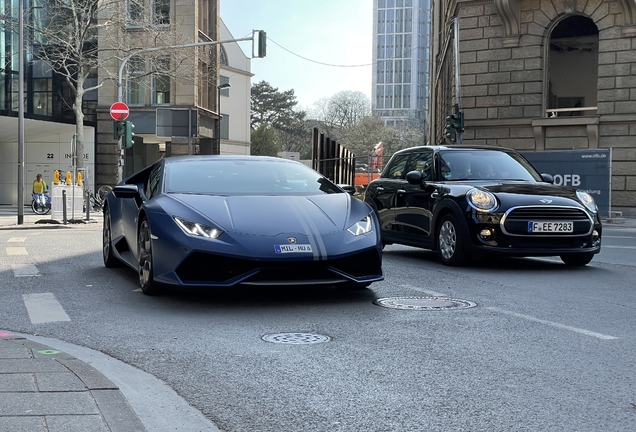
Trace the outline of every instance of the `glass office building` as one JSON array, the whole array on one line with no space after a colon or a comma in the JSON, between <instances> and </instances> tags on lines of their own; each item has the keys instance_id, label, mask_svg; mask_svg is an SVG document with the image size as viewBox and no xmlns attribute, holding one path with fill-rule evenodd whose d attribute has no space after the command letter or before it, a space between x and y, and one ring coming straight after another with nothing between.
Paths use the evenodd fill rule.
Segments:
<instances>
[{"instance_id":1,"label":"glass office building","mask_svg":"<svg viewBox=\"0 0 636 432\"><path fill-rule=\"evenodd\" d=\"M430 0L374 0L374 16L373 38L375 47L373 51L372 106L373 113L384 120L387 125L396 125L400 122L417 120L423 125L427 116L429 89L429 64Z\"/></svg>"}]
</instances>

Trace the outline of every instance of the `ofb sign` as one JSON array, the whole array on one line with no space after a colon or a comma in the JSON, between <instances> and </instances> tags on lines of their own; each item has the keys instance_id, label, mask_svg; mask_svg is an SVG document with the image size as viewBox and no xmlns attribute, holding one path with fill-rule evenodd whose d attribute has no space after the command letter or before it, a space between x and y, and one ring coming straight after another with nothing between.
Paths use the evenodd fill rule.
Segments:
<instances>
[{"instance_id":1,"label":"ofb sign","mask_svg":"<svg viewBox=\"0 0 636 432\"><path fill-rule=\"evenodd\" d=\"M610 189L611 171L611 149L586 149L582 150L521 152L541 173L546 173L554 176L554 184L573 187L586 192L592 195L599 209L600 215L609 216L611 193Z\"/></svg>"}]
</instances>

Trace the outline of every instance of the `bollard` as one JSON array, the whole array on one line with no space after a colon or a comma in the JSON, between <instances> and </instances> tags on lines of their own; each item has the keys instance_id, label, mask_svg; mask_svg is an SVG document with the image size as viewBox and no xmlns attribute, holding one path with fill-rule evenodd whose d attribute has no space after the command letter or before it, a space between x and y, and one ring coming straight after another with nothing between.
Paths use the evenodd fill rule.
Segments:
<instances>
[{"instance_id":1,"label":"bollard","mask_svg":"<svg viewBox=\"0 0 636 432\"><path fill-rule=\"evenodd\" d=\"M62 192L63 206L63 224L67 224L67 205L66 194L66 190L63 190Z\"/></svg>"},{"instance_id":2,"label":"bollard","mask_svg":"<svg viewBox=\"0 0 636 432\"><path fill-rule=\"evenodd\" d=\"M85 192L86 202L85 200L86 212L86 221L90 221L90 191L86 189Z\"/></svg>"}]
</instances>

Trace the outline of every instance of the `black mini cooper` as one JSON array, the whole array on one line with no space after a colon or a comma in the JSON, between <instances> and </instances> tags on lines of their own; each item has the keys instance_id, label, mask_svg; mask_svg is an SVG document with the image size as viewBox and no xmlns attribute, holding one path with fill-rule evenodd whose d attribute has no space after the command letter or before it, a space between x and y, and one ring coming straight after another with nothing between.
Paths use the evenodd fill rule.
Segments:
<instances>
[{"instance_id":1,"label":"black mini cooper","mask_svg":"<svg viewBox=\"0 0 636 432\"><path fill-rule=\"evenodd\" d=\"M571 187L553 185L552 175L541 174L520 154L514 150L497 147L459 146L422 146L401 150L393 155L379 177L370 183L365 191L364 200L376 211L380 224L383 245L395 243L436 250L441 261L449 265L463 265L470 259L487 253L511 256L559 256L566 265L585 266L600 251L602 228L596 204L589 194Z\"/></svg>"}]
</instances>

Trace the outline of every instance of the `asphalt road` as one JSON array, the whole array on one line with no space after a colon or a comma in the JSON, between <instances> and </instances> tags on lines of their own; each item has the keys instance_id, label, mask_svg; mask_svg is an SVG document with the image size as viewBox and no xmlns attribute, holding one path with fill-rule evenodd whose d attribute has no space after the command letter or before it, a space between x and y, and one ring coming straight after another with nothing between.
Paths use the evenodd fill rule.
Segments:
<instances>
[{"instance_id":1,"label":"asphalt road","mask_svg":"<svg viewBox=\"0 0 636 432\"><path fill-rule=\"evenodd\" d=\"M384 256L385 281L359 292L340 292L328 289L292 290L287 289L175 291L160 297L146 297L137 290L136 274L127 268L105 269L101 262L101 230L96 226L70 230L0 230L0 284L3 296L0 306L0 329L50 337L99 351L158 377L224 431L636 431L636 401L634 357L636 350L636 228L616 226L604 228L603 251L585 268L567 268L557 259L518 259L482 260L462 269L442 266L431 252L399 246L387 246ZM443 297L474 307L436 310L402 310L378 306L374 301L395 297L414 297L401 302ZM26 302L30 294L51 293L69 319L35 324ZM291 333L284 341L304 343L274 343L263 340L264 335ZM18 243L27 254L7 251ZM16 277L16 270L40 275Z\"/></svg>"}]
</instances>

